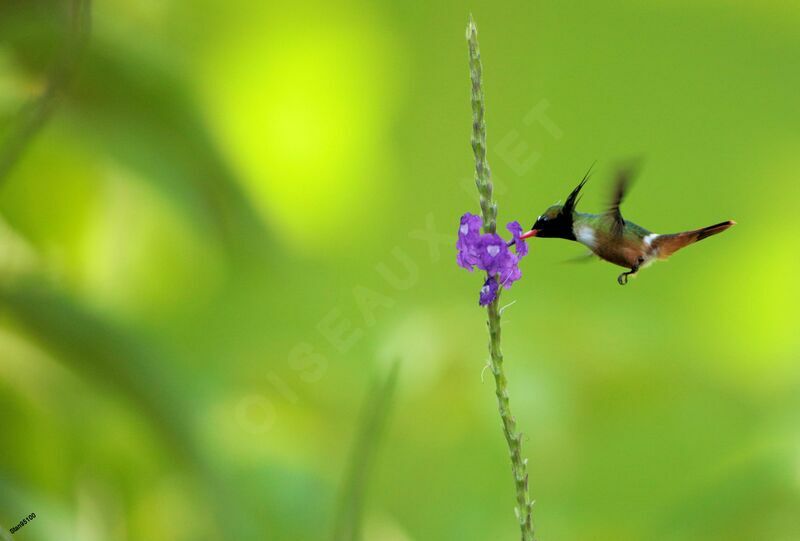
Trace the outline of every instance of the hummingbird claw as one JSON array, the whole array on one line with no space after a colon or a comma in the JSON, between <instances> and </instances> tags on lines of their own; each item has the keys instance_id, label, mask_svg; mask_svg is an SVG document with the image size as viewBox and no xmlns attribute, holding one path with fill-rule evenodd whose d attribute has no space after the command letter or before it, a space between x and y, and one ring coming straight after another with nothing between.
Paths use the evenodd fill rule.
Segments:
<instances>
[{"instance_id":1,"label":"hummingbird claw","mask_svg":"<svg viewBox=\"0 0 800 541\"><path fill-rule=\"evenodd\" d=\"M628 281L628 277L637 273L640 267L644 262L644 258L640 256L637 260L636 264L627 272L625 272L619 275L617 280L620 285L626 285Z\"/></svg>"}]
</instances>

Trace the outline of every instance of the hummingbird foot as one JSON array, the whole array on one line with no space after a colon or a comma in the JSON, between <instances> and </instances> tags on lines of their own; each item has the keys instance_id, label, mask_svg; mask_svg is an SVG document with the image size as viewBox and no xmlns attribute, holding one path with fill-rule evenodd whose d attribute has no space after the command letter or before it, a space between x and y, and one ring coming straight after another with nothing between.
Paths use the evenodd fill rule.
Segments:
<instances>
[{"instance_id":1,"label":"hummingbird foot","mask_svg":"<svg viewBox=\"0 0 800 541\"><path fill-rule=\"evenodd\" d=\"M634 267L631 268L630 271L620 274L617 279L618 283L623 286L627 284L629 276L635 276L638 271L640 267L644 262L644 257L639 257Z\"/></svg>"}]
</instances>

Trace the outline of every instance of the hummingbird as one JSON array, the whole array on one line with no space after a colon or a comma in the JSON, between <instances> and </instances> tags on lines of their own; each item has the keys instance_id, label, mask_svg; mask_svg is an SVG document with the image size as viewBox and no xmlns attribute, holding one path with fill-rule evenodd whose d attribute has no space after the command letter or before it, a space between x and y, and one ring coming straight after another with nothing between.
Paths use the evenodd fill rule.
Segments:
<instances>
[{"instance_id":1,"label":"hummingbird","mask_svg":"<svg viewBox=\"0 0 800 541\"><path fill-rule=\"evenodd\" d=\"M607 210L601 214L590 214L576 211L578 196L589 178L591 169L569 195L564 203L550 206L537 219L530 231L522 234L520 238L559 238L578 242L589 248L593 254L606 261L630 269L617 277L619 285L627 284L628 278L655 261L667 259L679 249L721 232L736 224L732 219L702 228L672 234L656 234L622 217L620 207L630 184L633 170L629 167L618 170L610 204Z\"/></svg>"}]
</instances>

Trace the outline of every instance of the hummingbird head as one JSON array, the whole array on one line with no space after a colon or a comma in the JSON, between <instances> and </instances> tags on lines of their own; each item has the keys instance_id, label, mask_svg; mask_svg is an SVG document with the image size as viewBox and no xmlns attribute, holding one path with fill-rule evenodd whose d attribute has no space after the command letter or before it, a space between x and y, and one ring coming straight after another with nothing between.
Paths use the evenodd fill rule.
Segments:
<instances>
[{"instance_id":1,"label":"hummingbird head","mask_svg":"<svg viewBox=\"0 0 800 541\"><path fill-rule=\"evenodd\" d=\"M570 240L575 240L573 229L573 217L579 193L588 179L588 172L580 183L569 195L563 205L558 204L550 206L543 214L539 216L530 231L523 234L521 238L539 237L546 238L560 238Z\"/></svg>"},{"instance_id":2,"label":"hummingbird head","mask_svg":"<svg viewBox=\"0 0 800 541\"><path fill-rule=\"evenodd\" d=\"M565 206L560 204L551 206L541 215L539 216L529 232L522 234L522 238L536 237L547 238L553 238L574 239L572 214L565 211Z\"/></svg>"}]
</instances>

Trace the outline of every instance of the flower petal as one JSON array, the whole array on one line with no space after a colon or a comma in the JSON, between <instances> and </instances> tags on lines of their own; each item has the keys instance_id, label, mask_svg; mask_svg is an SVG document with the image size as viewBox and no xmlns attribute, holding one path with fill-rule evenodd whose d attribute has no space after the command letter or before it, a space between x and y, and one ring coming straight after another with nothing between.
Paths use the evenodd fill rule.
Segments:
<instances>
[{"instance_id":1,"label":"flower petal","mask_svg":"<svg viewBox=\"0 0 800 541\"><path fill-rule=\"evenodd\" d=\"M458 251L457 258L457 263L464 268L471 271L473 270L473 266L478 264L480 260L479 256L480 242L480 230L482 223L481 217L470 213L466 213L461 218L456 247Z\"/></svg>"},{"instance_id":2,"label":"flower petal","mask_svg":"<svg viewBox=\"0 0 800 541\"><path fill-rule=\"evenodd\" d=\"M495 275L506 264L507 256L510 254L505 241L498 234L485 234L481 236L479 243L480 248L478 252L480 256L480 260L477 264L478 267L486 271L491 275Z\"/></svg>"},{"instance_id":3,"label":"flower petal","mask_svg":"<svg viewBox=\"0 0 800 541\"><path fill-rule=\"evenodd\" d=\"M507 224L507 229L512 233L515 247L517 255L521 257L525 256L528 252L528 247L525 240L520 238L523 232L522 226L520 225L518 221L514 221Z\"/></svg>"},{"instance_id":4,"label":"flower petal","mask_svg":"<svg viewBox=\"0 0 800 541\"><path fill-rule=\"evenodd\" d=\"M480 291L479 300L479 305L484 306L489 304L494 301L497 295L498 289L498 284L497 280L493 277L488 277Z\"/></svg>"}]
</instances>

